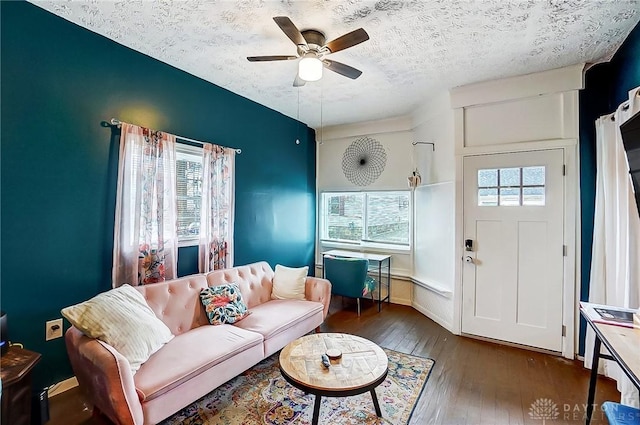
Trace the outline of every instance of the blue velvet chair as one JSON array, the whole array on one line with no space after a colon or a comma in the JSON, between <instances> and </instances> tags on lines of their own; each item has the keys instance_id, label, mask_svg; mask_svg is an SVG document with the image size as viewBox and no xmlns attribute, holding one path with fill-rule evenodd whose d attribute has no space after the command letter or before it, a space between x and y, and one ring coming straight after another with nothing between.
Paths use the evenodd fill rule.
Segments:
<instances>
[{"instance_id":1,"label":"blue velvet chair","mask_svg":"<svg viewBox=\"0 0 640 425\"><path fill-rule=\"evenodd\" d=\"M351 298L356 298L357 304L358 315L360 315L360 298L370 294L373 298L373 291L376 287L376 281L367 274L369 261L365 259L343 258L328 256L324 256L324 270L325 278L331 282L333 294Z\"/></svg>"},{"instance_id":2,"label":"blue velvet chair","mask_svg":"<svg viewBox=\"0 0 640 425\"><path fill-rule=\"evenodd\" d=\"M602 407L608 420L610 425L640 425L640 409L608 401L602 404Z\"/></svg>"}]
</instances>

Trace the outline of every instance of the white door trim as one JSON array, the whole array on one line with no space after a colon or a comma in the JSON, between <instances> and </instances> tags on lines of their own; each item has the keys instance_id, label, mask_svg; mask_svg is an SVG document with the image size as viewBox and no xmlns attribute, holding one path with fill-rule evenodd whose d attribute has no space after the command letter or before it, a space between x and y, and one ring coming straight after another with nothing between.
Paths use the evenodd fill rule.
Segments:
<instances>
[{"instance_id":1,"label":"white door trim","mask_svg":"<svg viewBox=\"0 0 640 425\"><path fill-rule=\"evenodd\" d=\"M461 335L462 313L462 264L464 239L463 170L463 157L486 154L519 152L536 150L563 149L566 169L566 175L564 180L565 204L563 221L564 227L564 240L567 247L567 255L564 261L563 304L563 324L566 330L562 345L562 354L565 358L573 359L575 355L576 339L579 323L576 319L578 316L576 299L579 295L579 272L580 262L579 255L579 211L578 207L579 195L579 163L577 139L562 139L535 143L537 149L531 149L533 145L525 144L513 144L496 147L487 147L480 152L474 152L474 155L456 155L455 232L455 254L457 260L455 270L454 311L452 332Z\"/></svg>"}]
</instances>

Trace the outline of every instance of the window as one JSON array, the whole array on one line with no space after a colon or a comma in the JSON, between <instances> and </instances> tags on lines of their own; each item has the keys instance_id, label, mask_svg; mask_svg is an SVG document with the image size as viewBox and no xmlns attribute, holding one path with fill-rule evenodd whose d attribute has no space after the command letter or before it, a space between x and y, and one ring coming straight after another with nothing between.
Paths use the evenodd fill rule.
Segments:
<instances>
[{"instance_id":1,"label":"window","mask_svg":"<svg viewBox=\"0 0 640 425\"><path fill-rule=\"evenodd\" d=\"M368 243L402 245L409 245L410 240L409 235L411 211L410 198L410 191L380 191L378 192L327 192L321 194L320 219L321 239L327 241L354 243Z\"/></svg>"},{"instance_id":2,"label":"window","mask_svg":"<svg viewBox=\"0 0 640 425\"><path fill-rule=\"evenodd\" d=\"M201 148L179 143L176 145L176 171L177 193L177 220L178 224L177 229L178 241L184 243L180 245L187 245L191 242L197 242L199 235L202 191L202 172L203 164Z\"/></svg>"},{"instance_id":3,"label":"window","mask_svg":"<svg viewBox=\"0 0 640 425\"><path fill-rule=\"evenodd\" d=\"M482 169L478 170L478 206L545 206L545 166L532 166L530 167L507 168L497 169Z\"/></svg>"}]
</instances>

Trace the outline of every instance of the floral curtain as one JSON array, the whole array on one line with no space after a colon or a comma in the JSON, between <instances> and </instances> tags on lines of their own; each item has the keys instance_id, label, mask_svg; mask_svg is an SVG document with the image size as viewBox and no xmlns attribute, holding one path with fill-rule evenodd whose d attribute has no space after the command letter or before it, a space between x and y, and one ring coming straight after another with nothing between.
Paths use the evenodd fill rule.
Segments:
<instances>
[{"instance_id":1,"label":"floral curtain","mask_svg":"<svg viewBox=\"0 0 640 425\"><path fill-rule=\"evenodd\" d=\"M114 251L112 285L117 287L127 283L134 286L154 283L177 277L176 190L176 171L175 136L122 122L120 145L114 240Z\"/></svg>"},{"instance_id":2,"label":"floral curtain","mask_svg":"<svg viewBox=\"0 0 640 425\"><path fill-rule=\"evenodd\" d=\"M233 267L233 238L235 197L234 196L234 178L235 150L215 145L207 144L203 147L203 179L199 251L199 270L203 273L218 269Z\"/></svg>"}]
</instances>

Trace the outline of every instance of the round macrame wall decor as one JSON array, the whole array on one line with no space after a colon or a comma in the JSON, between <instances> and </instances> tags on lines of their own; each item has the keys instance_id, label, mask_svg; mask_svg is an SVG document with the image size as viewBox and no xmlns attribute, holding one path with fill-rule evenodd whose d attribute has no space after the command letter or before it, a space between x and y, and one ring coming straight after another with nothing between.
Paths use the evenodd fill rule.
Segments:
<instances>
[{"instance_id":1,"label":"round macrame wall decor","mask_svg":"<svg viewBox=\"0 0 640 425\"><path fill-rule=\"evenodd\" d=\"M385 169L387 156L386 152L382 144L376 140L369 137L361 137L353 142L348 146L343 155L342 166L343 172L346 178L352 183L359 186L366 186L374 182L381 174Z\"/></svg>"}]
</instances>

